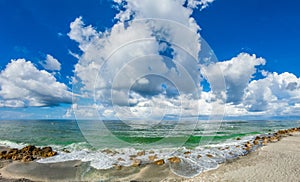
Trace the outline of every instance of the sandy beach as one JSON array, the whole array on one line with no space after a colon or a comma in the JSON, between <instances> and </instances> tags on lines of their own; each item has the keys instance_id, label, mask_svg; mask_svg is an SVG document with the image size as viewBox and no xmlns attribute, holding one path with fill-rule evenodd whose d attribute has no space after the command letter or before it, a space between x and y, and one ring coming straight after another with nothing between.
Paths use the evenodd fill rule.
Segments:
<instances>
[{"instance_id":1,"label":"sandy beach","mask_svg":"<svg viewBox=\"0 0 300 182\"><path fill-rule=\"evenodd\" d=\"M102 179L104 181L190 181L273 181L299 181L300 177L300 133L293 133L295 134L283 138L278 142L274 143L270 143L247 155L226 163L220 165L217 169L204 172L197 176L189 179L180 177L171 172L167 164L159 166L153 164L137 167L126 167L118 169L100 170L92 169L88 167L88 164L77 161L64 162L60 163L44 164L33 162L24 163L20 162L1 161L0 171L1 175L0 181L15 181L6 179L19 179L19 181L27 179L34 181L80 181L85 180L89 181Z\"/></svg>"},{"instance_id":2,"label":"sandy beach","mask_svg":"<svg viewBox=\"0 0 300 182\"><path fill-rule=\"evenodd\" d=\"M231 163L222 164L217 170L212 170L201 174L193 179L185 181L265 181L299 181L300 177L300 137L299 133L292 136L289 136L276 143L271 143L248 155L240 158L236 160Z\"/></svg>"}]
</instances>

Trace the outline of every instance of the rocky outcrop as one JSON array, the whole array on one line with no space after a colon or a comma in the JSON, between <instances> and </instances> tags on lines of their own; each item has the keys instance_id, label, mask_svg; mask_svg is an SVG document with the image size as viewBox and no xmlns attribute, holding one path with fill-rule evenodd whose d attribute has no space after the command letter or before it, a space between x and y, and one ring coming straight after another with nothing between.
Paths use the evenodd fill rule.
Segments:
<instances>
[{"instance_id":1,"label":"rocky outcrop","mask_svg":"<svg viewBox=\"0 0 300 182\"><path fill-rule=\"evenodd\" d=\"M20 149L18 149L14 148L7 151L2 151L0 154L0 159L10 160L14 160L23 162L27 162L32 161L38 159L55 156L58 153L55 151L53 151L51 147L47 147L41 148L34 146L30 145Z\"/></svg>"}]
</instances>

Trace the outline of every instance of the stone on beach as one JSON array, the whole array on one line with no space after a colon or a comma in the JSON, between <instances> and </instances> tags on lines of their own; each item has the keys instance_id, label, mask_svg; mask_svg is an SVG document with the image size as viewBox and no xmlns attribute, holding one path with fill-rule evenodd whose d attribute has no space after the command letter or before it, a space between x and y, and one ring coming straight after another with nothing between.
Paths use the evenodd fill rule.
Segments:
<instances>
[{"instance_id":1,"label":"stone on beach","mask_svg":"<svg viewBox=\"0 0 300 182\"><path fill-rule=\"evenodd\" d=\"M139 159L134 159L132 163L133 168L134 167L137 167L141 165L142 161Z\"/></svg>"},{"instance_id":2,"label":"stone on beach","mask_svg":"<svg viewBox=\"0 0 300 182\"><path fill-rule=\"evenodd\" d=\"M259 141L258 140L254 140L253 143L255 145L259 145Z\"/></svg>"},{"instance_id":3,"label":"stone on beach","mask_svg":"<svg viewBox=\"0 0 300 182\"><path fill-rule=\"evenodd\" d=\"M157 155L150 155L152 156L148 156L148 159L151 161L155 161L153 160L157 159Z\"/></svg>"},{"instance_id":4,"label":"stone on beach","mask_svg":"<svg viewBox=\"0 0 300 182\"><path fill-rule=\"evenodd\" d=\"M137 156L141 156L145 155L145 151L139 151L141 152L137 152Z\"/></svg>"},{"instance_id":5,"label":"stone on beach","mask_svg":"<svg viewBox=\"0 0 300 182\"><path fill-rule=\"evenodd\" d=\"M275 142L279 141L279 138L274 136L273 136L269 138L270 143L271 142Z\"/></svg>"},{"instance_id":6,"label":"stone on beach","mask_svg":"<svg viewBox=\"0 0 300 182\"><path fill-rule=\"evenodd\" d=\"M122 168L122 166L117 164L115 164L113 165L116 170L121 170Z\"/></svg>"},{"instance_id":7,"label":"stone on beach","mask_svg":"<svg viewBox=\"0 0 300 182\"><path fill-rule=\"evenodd\" d=\"M184 152L185 155L190 155L192 153L189 151Z\"/></svg>"},{"instance_id":8,"label":"stone on beach","mask_svg":"<svg viewBox=\"0 0 300 182\"><path fill-rule=\"evenodd\" d=\"M213 155L209 154L206 154L207 157L212 158L213 158Z\"/></svg>"},{"instance_id":9,"label":"stone on beach","mask_svg":"<svg viewBox=\"0 0 300 182\"><path fill-rule=\"evenodd\" d=\"M174 156L174 157L169 158L168 161L171 163L180 163L181 161L179 157Z\"/></svg>"},{"instance_id":10,"label":"stone on beach","mask_svg":"<svg viewBox=\"0 0 300 182\"><path fill-rule=\"evenodd\" d=\"M166 163L165 162L164 159L159 159L161 160L154 161L154 164L158 165L162 165Z\"/></svg>"},{"instance_id":11,"label":"stone on beach","mask_svg":"<svg viewBox=\"0 0 300 182\"><path fill-rule=\"evenodd\" d=\"M249 142L244 145L246 148L251 148L252 146Z\"/></svg>"},{"instance_id":12,"label":"stone on beach","mask_svg":"<svg viewBox=\"0 0 300 182\"><path fill-rule=\"evenodd\" d=\"M126 161L122 158L120 157L116 160L121 161Z\"/></svg>"}]
</instances>

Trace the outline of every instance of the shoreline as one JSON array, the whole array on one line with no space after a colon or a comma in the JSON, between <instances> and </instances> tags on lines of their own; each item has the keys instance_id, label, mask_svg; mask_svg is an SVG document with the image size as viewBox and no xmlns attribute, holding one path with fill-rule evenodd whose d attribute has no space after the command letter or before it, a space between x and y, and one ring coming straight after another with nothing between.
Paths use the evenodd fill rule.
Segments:
<instances>
[{"instance_id":1,"label":"shoreline","mask_svg":"<svg viewBox=\"0 0 300 182\"><path fill-rule=\"evenodd\" d=\"M164 163L162 165L154 164L142 164L135 167L133 166L128 167L116 166L115 168L104 170L99 170L89 167L89 163L78 161L72 161L52 163L24 162L1 160L0 171L0 181L76 181L102 179L108 181L246 181L268 181L287 180L291 181L300 179L300 168L299 170L300 160L300 137L299 128L297 128L298 132L285 130L279 130L268 137L268 144L248 153L247 155L238 157L221 164L215 169L205 171L191 178L187 178L181 177L175 174L170 170L169 165L172 165L172 162ZM254 145L254 141L246 143L244 147L246 148ZM265 139L259 137L259 142L263 143ZM184 163L184 159L181 159L178 164ZM8 149L0 147L0 151ZM176 169L176 164L174 169Z\"/></svg>"},{"instance_id":2,"label":"shoreline","mask_svg":"<svg viewBox=\"0 0 300 182\"><path fill-rule=\"evenodd\" d=\"M298 181L300 178L300 135L299 131L298 133L284 138L280 141L275 143L271 143L245 156L239 158L232 162L228 163L221 164L218 169L205 172L196 177L191 180L185 180L188 181L252 181Z\"/></svg>"}]
</instances>

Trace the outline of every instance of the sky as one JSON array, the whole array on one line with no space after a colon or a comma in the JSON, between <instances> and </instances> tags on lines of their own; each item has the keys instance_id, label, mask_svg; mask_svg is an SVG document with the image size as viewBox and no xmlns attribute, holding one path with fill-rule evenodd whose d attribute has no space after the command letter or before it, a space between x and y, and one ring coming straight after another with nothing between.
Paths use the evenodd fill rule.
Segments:
<instances>
[{"instance_id":1,"label":"sky","mask_svg":"<svg viewBox=\"0 0 300 182\"><path fill-rule=\"evenodd\" d=\"M300 31L300 13L297 9L300 5L298 1L245 0L241 1L233 0L146 0L142 2L135 0L108 0L70 1L46 0L42 1L30 0L0 0L0 119L70 119L74 118L93 119L101 118L108 119L136 119L209 118L241 118L245 119L278 118L291 118L300 116L300 57L299 53Z\"/></svg>"}]
</instances>

